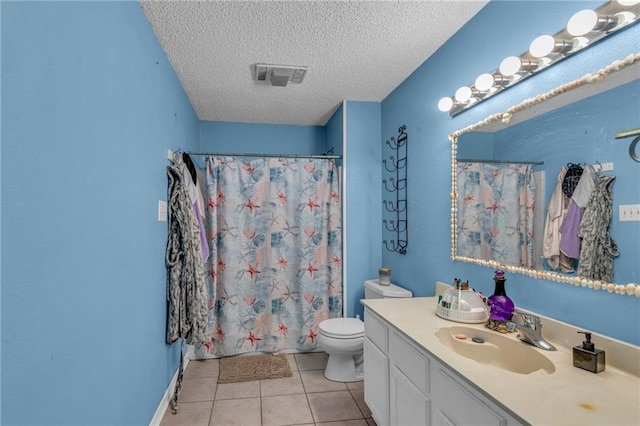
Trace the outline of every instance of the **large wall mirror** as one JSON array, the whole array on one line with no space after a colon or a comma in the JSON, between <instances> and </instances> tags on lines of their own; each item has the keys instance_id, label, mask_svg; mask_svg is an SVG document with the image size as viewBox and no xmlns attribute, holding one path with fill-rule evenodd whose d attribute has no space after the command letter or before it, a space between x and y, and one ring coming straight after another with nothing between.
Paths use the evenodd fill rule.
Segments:
<instances>
[{"instance_id":1,"label":"large wall mirror","mask_svg":"<svg viewBox=\"0 0 640 426\"><path fill-rule=\"evenodd\" d=\"M511 107L504 112L492 115L477 123L449 135L452 145L452 207L451 211L452 235L452 259L523 274L538 278L640 297L640 261L640 222L619 221L619 205L638 204L640 200L640 164L631 157L630 146L634 138L617 139L616 134L623 130L640 127L640 54L635 54L575 81L570 82ZM563 271L543 256L542 248L549 203L558 183L561 169L569 164L588 165L599 171L599 175L615 176L610 186L613 197L610 233L620 253L613 258L613 275L607 280L578 275L579 260L575 260L574 271ZM527 169L534 178L535 207L533 216L532 263L510 261L499 254L478 251L471 255L461 248L470 242L466 240L464 217L459 214L466 197L474 197L464 193L459 181L468 177L459 177L462 162L505 165L516 164L528 164ZM483 205L485 209L502 207Z\"/></svg>"}]
</instances>

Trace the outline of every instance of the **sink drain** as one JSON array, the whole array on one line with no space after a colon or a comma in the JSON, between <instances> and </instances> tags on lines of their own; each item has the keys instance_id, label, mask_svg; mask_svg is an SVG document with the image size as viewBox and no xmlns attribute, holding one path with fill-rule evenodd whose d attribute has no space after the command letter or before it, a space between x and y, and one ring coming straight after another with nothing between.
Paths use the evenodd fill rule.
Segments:
<instances>
[{"instance_id":1,"label":"sink drain","mask_svg":"<svg viewBox=\"0 0 640 426\"><path fill-rule=\"evenodd\" d=\"M483 343L486 341L483 338L479 337L472 337L472 341L476 343Z\"/></svg>"}]
</instances>

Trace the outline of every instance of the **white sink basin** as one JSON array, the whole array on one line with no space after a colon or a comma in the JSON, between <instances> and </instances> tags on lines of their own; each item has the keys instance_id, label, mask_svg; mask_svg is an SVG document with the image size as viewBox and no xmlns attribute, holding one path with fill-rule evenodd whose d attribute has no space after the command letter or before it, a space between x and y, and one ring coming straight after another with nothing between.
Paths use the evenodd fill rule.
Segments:
<instances>
[{"instance_id":1,"label":"white sink basin","mask_svg":"<svg viewBox=\"0 0 640 426\"><path fill-rule=\"evenodd\" d=\"M459 355L485 365L494 367L520 374L530 374L538 371L549 374L555 373L555 366L540 350L523 342L492 331L462 326L441 327L435 334L441 343ZM484 343L473 342L473 337L481 339ZM466 339L455 338L456 335L466 335Z\"/></svg>"}]
</instances>

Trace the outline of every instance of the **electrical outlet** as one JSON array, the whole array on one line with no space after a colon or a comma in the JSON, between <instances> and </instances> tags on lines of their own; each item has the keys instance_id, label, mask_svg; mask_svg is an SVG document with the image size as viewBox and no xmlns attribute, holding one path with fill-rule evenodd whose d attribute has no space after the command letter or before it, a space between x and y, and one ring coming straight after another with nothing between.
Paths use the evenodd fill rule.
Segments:
<instances>
[{"instance_id":1,"label":"electrical outlet","mask_svg":"<svg viewBox=\"0 0 640 426\"><path fill-rule=\"evenodd\" d=\"M640 221L640 204L635 204L631 205L619 205L619 221Z\"/></svg>"}]
</instances>

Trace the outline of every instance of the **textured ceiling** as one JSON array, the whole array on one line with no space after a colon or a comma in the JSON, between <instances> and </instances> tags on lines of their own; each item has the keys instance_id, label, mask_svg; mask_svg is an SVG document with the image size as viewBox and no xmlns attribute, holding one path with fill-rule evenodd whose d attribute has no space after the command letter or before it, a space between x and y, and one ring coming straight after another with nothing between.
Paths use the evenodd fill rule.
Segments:
<instances>
[{"instance_id":1,"label":"textured ceiling","mask_svg":"<svg viewBox=\"0 0 640 426\"><path fill-rule=\"evenodd\" d=\"M200 120L237 122L312 125L324 125L344 99L363 101L381 101L485 5L487 1L177 1L156 1L140 0L142 6ZM279 87L255 81L253 66L258 63L308 66L309 70L302 83Z\"/></svg>"}]
</instances>

